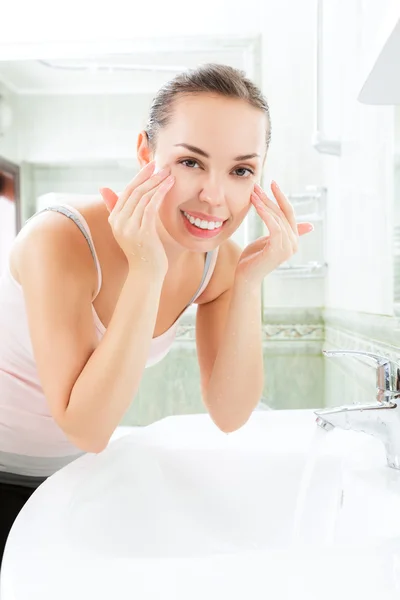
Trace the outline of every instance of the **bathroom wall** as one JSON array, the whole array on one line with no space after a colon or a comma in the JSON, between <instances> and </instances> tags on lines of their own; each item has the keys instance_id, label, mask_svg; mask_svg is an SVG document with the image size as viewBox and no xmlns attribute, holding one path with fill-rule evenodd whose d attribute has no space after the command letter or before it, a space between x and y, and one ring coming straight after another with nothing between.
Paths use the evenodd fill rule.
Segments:
<instances>
[{"instance_id":1,"label":"bathroom wall","mask_svg":"<svg viewBox=\"0 0 400 600\"><path fill-rule=\"evenodd\" d=\"M394 143L395 147L394 174L394 205L393 228L393 284L394 310L396 317L400 317L400 106L395 106L395 139Z\"/></svg>"},{"instance_id":2,"label":"bathroom wall","mask_svg":"<svg viewBox=\"0 0 400 600\"><path fill-rule=\"evenodd\" d=\"M127 183L137 169L137 164L133 157L138 133L143 125L143 120L150 102L150 97L145 95L77 96L47 95L19 95L17 103L18 128L23 166L22 181L25 215L27 217L34 212L37 197L48 192L97 193L99 186L116 186L117 190Z\"/></svg>"},{"instance_id":3,"label":"bathroom wall","mask_svg":"<svg viewBox=\"0 0 400 600\"><path fill-rule=\"evenodd\" d=\"M378 0L363 2L335 3L341 30L340 42L335 45L334 51L338 66L345 63L335 95L325 98L327 113L339 112L340 124L336 132L341 144L341 156L323 156L323 180L329 191L327 209L327 254L329 266L326 294L326 306L330 308L388 315L393 315L392 256L393 199L394 108L389 106L370 106L359 103L357 99L361 84L360 75L366 71L370 45L382 17L382 3Z\"/></svg>"},{"instance_id":4,"label":"bathroom wall","mask_svg":"<svg viewBox=\"0 0 400 600\"><path fill-rule=\"evenodd\" d=\"M23 158L26 162L52 164L67 162L111 161L126 157L132 164L138 133L144 126L152 96L146 94L124 95L109 95L21 95L18 99L19 126L22 133Z\"/></svg>"},{"instance_id":5,"label":"bathroom wall","mask_svg":"<svg viewBox=\"0 0 400 600\"><path fill-rule=\"evenodd\" d=\"M10 128L1 135L0 136L0 156L11 162L18 163L20 159L19 132L20 130L16 113L17 109L18 97L5 85L0 80L0 96L4 97L14 114L13 121Z\"/></svg>"}]
</instances>

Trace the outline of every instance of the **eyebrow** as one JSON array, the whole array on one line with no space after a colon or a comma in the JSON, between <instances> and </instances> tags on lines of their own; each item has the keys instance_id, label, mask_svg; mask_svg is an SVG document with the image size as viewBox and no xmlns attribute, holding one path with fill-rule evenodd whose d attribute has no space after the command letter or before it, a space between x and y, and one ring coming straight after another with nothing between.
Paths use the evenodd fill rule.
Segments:
<instances>
[{"instance_id":1,"label":"eyebrow","mask_svg":"<svg viewBox=\"0 0 400 600\"><path fill-rule=\"evenodd\" d=\"M178 143L180 144L175 144L175 146L180 146L185 148L206 158L210 158L210 155L208 154L204 151L197 147L184 143ZM252 154L241 155L234 158L233 160L236 161L250 160L251 158L260 157L260 155L256 153L252 153Z\"/></svg>"}]
</instances>

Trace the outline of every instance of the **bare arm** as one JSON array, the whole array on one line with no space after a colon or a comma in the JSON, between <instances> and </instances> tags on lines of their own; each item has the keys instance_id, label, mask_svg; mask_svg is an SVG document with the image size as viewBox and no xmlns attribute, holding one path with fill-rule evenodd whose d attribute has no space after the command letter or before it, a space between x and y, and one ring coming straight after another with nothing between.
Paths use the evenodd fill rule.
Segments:
<instances>
[{"instance_id":1,"label":"bare arm","mask_svg":"<svg viewBox=\"0 0 400 600\"><path fill-rule=\"evenodd\" d=\"M263 371L261 306L261 289L250 292L239 285L235 285L214 300L198 307L196 333L202 383L203 399L211 417L217 426L226 433L236 430L245 424L261 397L264 382Z\"/></svg>"},{"instance_id":2,"label":"bare arm","mask_svg":"<svg viewBox=\"0 0 400 600\"><path fill-rule=\"evenodd\" d=\"M46 227L32 227L30 240L22 238L19 271L25 297L32 344L40 379L54 418L72 441L83 450L97 452L105 447L137 391L146 362L156 321L162 286L168 266L167 258L156 228L156 219L159 205L175 180L167 177L168 169L153 175L154 162L143 169L132 181L120 197L111 198L109 222L116 240L127 257L128 273L108 328L101 342L97 342L91 305L94 285L93 278L93 262L85 240L74 224L66 223L64 218L54 214Z\"/></svg>"},{"instance_id":3,"label":"bare arm","mask_svg":"<svg viewBox=\"0 0 400 600\"><path fill-rule=\"evenodd\" d=\"M91 301L96 282L96 273L87 243L75 225L59 215L46 215L46 222L37 226L29 235L19 253L18 270L24 294L33 349L39 375L53 417L73 443L85 451L98 452L104 448L137 391L146 361L155 324L163 278L149 275L149 270L131 271L126 280L109 326L102 340L99 344L94 327Z\"/></svg>"},{"instance_id":4,"label":"bare arm","mask_svg":"<svg viewBox=\"0 0 400 600\"><path fill-rule=\"evenodd\" d=\"M242 250L233 240L228 240L220 249L217 265L209 286L210 299L198 306L196 324L196 339L201 378L202 395L204 403L212 419L222 431L229 432L239 428L247 421L262 394L263 382L263 370L261 312L261 286L251 289L239 285L235 278L236 269Z\"/></svg>"},{"instance_id":5,"label":"bare arm","mask_svg":"<svg viewBox=\"0 0 400 600\"><path fill-rule=\"evenodd\" d=\"M156 321L163 279L144 270L140 272L130 271L124 285L111 320L103 339L87 362L72 389L69 402L64 417L64 427L79 439L88 439L95 449L102 450L107 444L111 436L137 392L146 363Z\"/></svg>"}]
</instances>

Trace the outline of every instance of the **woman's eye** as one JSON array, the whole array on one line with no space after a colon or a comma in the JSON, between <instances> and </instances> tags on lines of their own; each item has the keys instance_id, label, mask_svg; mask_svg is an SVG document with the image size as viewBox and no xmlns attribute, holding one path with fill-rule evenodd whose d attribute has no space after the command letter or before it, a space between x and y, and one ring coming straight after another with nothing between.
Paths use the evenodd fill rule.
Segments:
<instances>
[{"instance_id":1,"label":"woman's eye","mask_svg":"<svg viewBox=\"0 0 400 600\"><path fill-rule=\"evenodd\" d=\"M251 169L243 167L239 167L241 168L238 168L234 171L240 179L241 178L246 178L252 175L254 175L254 173ZM196 160L192 159L185 159L181 161L180 162L180 163L189 168L199 168L200 166L198 162Z\"/></svg>"},{"instance_id":2,"label":"woman's eye","mask_svg":"<svg viewBox=\"0 0 400 600\"><path fill-rule=\"evenodd\" d=\"M193 165L198 165L197 161L196 161L192 159L186 159L182 161L181 160L181 164L185 164L186 167L193 168ZM186 164L184 163L192 163L190 164Z\"/></svg>"},{"instance_id":3,"label":"woman's eye","mask_svg":"<svg viewBox=\"0 0 400 600\"><path fill-rule=\"evenodd\" d=\"M238 175L239 178L244 178L246 177L245 175L246 171L248 173L247 177L249 177L249 176L254 174L255 173L251 170L247 168L242 167L237 169L235 171ZM241 174L238 173L241 172Z\"/></svg>"}]
</instances>

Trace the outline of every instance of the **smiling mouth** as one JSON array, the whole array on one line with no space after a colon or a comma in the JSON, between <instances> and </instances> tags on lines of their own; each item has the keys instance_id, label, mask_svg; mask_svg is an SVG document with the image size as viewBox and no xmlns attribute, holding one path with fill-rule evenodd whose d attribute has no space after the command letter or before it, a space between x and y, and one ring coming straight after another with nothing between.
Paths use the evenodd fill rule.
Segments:
<instances>
[{"instance_id":1,"label":"smiling mouth","mask_svg":"<svg viewBox=\"0 0 400 600\"><path fill-rule=\"evenodd\" d=\"M228 219L222 220L211 220L201 219L190 214L183 210L181 212L185 219L192 225L197 228L201 230L208 231L220 230L224 224Z\"/></svg>"}]
</instances>

